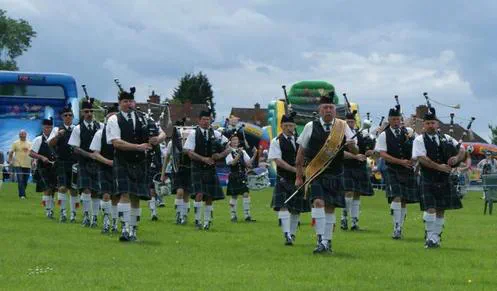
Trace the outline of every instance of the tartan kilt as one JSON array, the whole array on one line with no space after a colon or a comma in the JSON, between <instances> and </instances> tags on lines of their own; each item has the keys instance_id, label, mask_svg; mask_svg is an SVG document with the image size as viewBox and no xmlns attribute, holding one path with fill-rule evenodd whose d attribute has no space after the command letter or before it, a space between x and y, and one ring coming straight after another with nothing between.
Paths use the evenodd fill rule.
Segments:
<instances>
[{"instance_id":1,"label":"tartan kilt","mask_svg":"<svg viewBox=\"0 0 497 291\"><path fill-rule=\"evenodd\" d=\"M249 190L247 186L247 179L246 175L241 174L237 173L230 173L228 182L227 187L227 195L231 196L235 196L242 195L246 193L249 193Z\"/></svg>"},{"instance_id":2,"label":"tartan kilt","mask_svg":"<svg viewBox=\"0 0 497 291\"><path fill-rule=\"evenodd\" d=\"M417 203L420 201L419 194L419 189L417 181L417 176L413 171L406 168L404 169L387 166L387 170L384 172L385 176L386 191L386 196L389 204L391 203L395 197L400 197L407 203Z\"/></svg>"},{"instance_id":3,"label":"tartan kilt","mask_svg":"<svg viewBox=\"0 0 497 291\"><path fill-rule=\"evenodd\" d=\"M176 193L178 189L183 189L184 193L192 193L191 175L191 171L190 167L180 166L178 170L178 172L172 174L172 193Z\"/></svg>"},{"instance_id":4,"label":"tartan kilt","mask_svg":"<svg viewBox=\"0 0 497 291\"><path fill-rule=\"evenodd\" d=\"M100 192L100 187L98 181L98 177L99 165L94 161L84 161L84 162L80 160L79 165L79 169L77 182L78 188L81 191L85 189L89 189L95 192Z\"/></svg>"},{"instance_id":5,"label":"tartan kilt","mask_svg":"<svg viewBox=\"0 0 497 291\"><path fill-rule=\"evenodd\" d=\"M99 191L100 194L105 194L116 195L116 188L113 176L113 168L109 166L101 164L99 166L98 175Z\"/></svg>"},{"instance_id":6,"label":"tartan kilt","mask_svg":"<svg viewBox=\"0 0 497 291\"><path fill-rule=\"evenodd\" d=\"M324 200L326 206L332 206L336 207L341 208L345 207L345 197L343 187L343 182L344 176L343 171L338 174L333 174L325 172L319 175L316 179L312 181L308 191L310 191L309 199L312 203L316 199Z\"/></svg>"},{"instance_id":7,"label":"tartan kilt","mask_svg":"<svg viewBox=\"0 0 497 291\"><path fill-rule=\"evenodd\" d=\"M116 194L120 195L125 193L131 195L135 196L143 200L150 200L150 195L148 179L148 164L146 160L134 163L129 163L126 161L122 161L115 157L113 161L113 176L116 183Z\"/></svg>"},{"instance_id":8,"label":"tartan kilt","mask_svg":"<svg viewBox=\"0 0 497 291\"><path fill-rule=\"evenodd\" d=\"M68 189L72 189L72 169L73 165L77 163L76 161L69 160L57 160L55 164L56 172L57 186L60 187L65 187Z\"/></svg>"},{"instance_id":9,"label":"tartan kilt","mask_svg":"<svg viewBox=\"0 0 497 291\"><path fill-rule=\"evenodd\" d=\"M371 182L368 170L367 171L366 163L362 165L352 166L344 166L344 192L354 192L359 193L363 196L374 196L374 191Z\"/></svg>"},{"instance_id":10,"label":"tartan kilt","mask_svg":"<svg viewBox=\"0 0 497 291\"><path fill-rule=\"evenodd\" d=\"M422 211L432 208L439 210L459 209L463 207L457 191L457 185L453 181L449 175L434 177L427 174L421 174L420 197L420 207Z\"/></svg>"},{"instance_id":11,"label":"tartan kilt","mask_svg":"<svg viewBox=\"0 0 497 291\"><path fill-rule=\"evenodd\" d=\"M224 194L218 178L216 172L216 167L204 167L192 165L191 171L192 189L191 197L195 198L196 194L203 194L203 198L204 202L209 196L214 200L220 200L224 199Z\"/></svg>"},{"instance_id":12,"label":"tartan kilt","mask_svg":"<svg viewBox=\"0 0 497 291\"><path fill-rule=\"evenodd\" d=\"M53 167L49 167L47 168L39 168L35 171L38 171L38 178L36 184L36 192L43 192L49 190L56 190L57 186L57 177Z\"/></svg>"},{"instance_id":13,"label":"tartan kilt","mask_svg":"<svg viewBox=\"0 0 497 291\"><path fill-rule=\"evenodd\" d=\"M288 208L289 212L294 213L303 213L311 211L310 202L304 196L304 191L301 191L297 194L285 205L284 202L295 192L296 188L294 180L292 181L288 181L281 177L277 182L274 188L272 198L271 204L271 208L276 211L280 211L281 208Z\"/></svg>"}]
</instances>

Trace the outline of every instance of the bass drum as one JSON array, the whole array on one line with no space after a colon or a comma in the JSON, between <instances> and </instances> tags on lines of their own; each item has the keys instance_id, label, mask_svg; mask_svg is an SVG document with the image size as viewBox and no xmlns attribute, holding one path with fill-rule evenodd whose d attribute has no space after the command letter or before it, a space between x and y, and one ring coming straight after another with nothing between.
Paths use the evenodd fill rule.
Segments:
<instances>
[{"instance_id":1,"label":"bass drum","mask_svg":"<svg viewBox=\"0 0 497 291\"><path fill-rule=\"evenodd\" d=\"M72 166L72 170L71 185L73 189L78 189L78 182L79 164L77 163Z\"/></svg>"},{"instance_id":2,"label":"bass drum","mask_svg":"<svg viewBox=\"0 0 497 291\"><path fill-rule=\"evenodd\" d=\"M267 168L254 168L247 173L247 185L250 190L261 190L270 186L269 172Z\"/></svg>"},{"instance_id":3,"label":"bass drum","mask_svg":"<svg viewBox=\"0 0 497 291\"><path fill-rule=\"evenodd\" d=\"M170 179L165 179L167 180L163 182L159 179L161 178L161 173L159 173L154 176L153 180L155 192L160 196L166 196L171 195L171 187L172 187Z\"/></svg>"}]
</instances>

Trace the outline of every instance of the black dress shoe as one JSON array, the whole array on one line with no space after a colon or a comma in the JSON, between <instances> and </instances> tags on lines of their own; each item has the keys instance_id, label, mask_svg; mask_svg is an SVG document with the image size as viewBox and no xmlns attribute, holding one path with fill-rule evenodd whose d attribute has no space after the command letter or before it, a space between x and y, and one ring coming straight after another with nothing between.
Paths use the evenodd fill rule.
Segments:
<instances>
[{"instance_id":1,"label":"black dress shoe","mask_svg":"<svg viewBox=\"0 0 497 291\"><path fill-rule=\"evenodd\" d=\"M130 237L128 232L127 231L123 231L125 232L122 232L120 238L119 236L119 241L123 242L127 242L130 241Z\"/></svg>"},{"instance_id":2,"label":"black dress shoe","mask_svg":"<svg viewBox=\"0 0 497 291\"><path fill-rule=\"evenodd\" d=\"M245 222L256 222L256 221L254 218L253 220L251 216L249 216L245 218Z\"/></svg>"},{"instance_id":3,"label":"black dress shoe","mask_svg":"<svg viewBox=\"0 0 497 291\"><path fill-rule=\"evenodd\" d=\"M313 254L322 254L327 252L327 248L323 243L319 242L316 248L314 249Z\"/></svg>"},{"instance_id":4,"label":"black dress shoe","mask_svg":"<svg viewBox=\"0 0 497 291\"><path fill-rule=\"evenodd\" d=\"M342 230L348 230L348 224L347 219L343 218L341 220L340 226Z\"/></svg>"},{"instance_id":5,"label":"black dress shoe","mask_svg":"<svg viewBox=\"0 0 497 291\"><path fill-rule=\"evenodd\" d=\"M291 236L287 233L284 234L285 240L285 245L287 246L291 246L293 245L293 241Z\"/></svg>"},{"instance_id":6,"label":"black dress shoe","mask_svg":"<svg viewBox=\"0 0 497 291\"><path fill-rule=\"evenodd\" d=\"M155 215L153 215L151 219L153 221L158 221L158 217Z\"/></svg>"}]
</instances>

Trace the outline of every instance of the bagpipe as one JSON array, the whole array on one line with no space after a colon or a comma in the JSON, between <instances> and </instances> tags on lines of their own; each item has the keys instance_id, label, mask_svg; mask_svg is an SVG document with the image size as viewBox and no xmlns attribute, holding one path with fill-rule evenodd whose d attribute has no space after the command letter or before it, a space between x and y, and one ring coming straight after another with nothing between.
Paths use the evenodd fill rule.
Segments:
<instances>
[{"instance_id":1,"label":"bagpipe","mask_svg":"<svg viewBox=\"0 0 497 291\"><path fill-rule=\"evenodd\" d=\"M370 126L366 126L368 127L362 130L356 127L354 130L358 133L357 136L357 141L360 154L366 154L366 152L370 150L374 150L376 143L376 137L370 133ZM346 114L353 114L354 118L357 111L352 111L352 108L346 93L342 93L343 96L346 103ZM370 125L371 123L369 111L366 115L366 119Z\"/></svg>"}]
</instances>

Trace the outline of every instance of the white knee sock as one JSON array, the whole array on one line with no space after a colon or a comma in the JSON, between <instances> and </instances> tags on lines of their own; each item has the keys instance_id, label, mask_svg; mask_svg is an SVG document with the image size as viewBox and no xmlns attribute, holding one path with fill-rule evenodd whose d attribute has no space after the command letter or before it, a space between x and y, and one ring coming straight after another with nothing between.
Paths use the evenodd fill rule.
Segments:
<instances>
[{"instance_id":1,"label":"white knee sock","mask_svg":"<svg viewBox=\"0 0 497 291\"><path fill-rule=\"evenodd\" d=\"M133 227L133 226L137 226L139 221L140 221L141 213L141 208L131 208L130 211L130 221L129 225Z\"/></svg>"},{"instance_id":2,"label":"white knee sock","mask_svg":"<svg viewBox=\"0 0 497 291\"><path fill-rule=\"evenodd\" d=\"M351 218L353 219L355 218L358 222L360 211L360 200L354 200L352 201L351 210Z\"/></svg>"},{"instance_id":3,"label":"white knee sock","mask_svg":"<svg viewBox=\"0 0 497 291\"><path fill-rule=\"evenodd\" d=\"M186 201L185 203L184 201L184 207L185 215L187 215L189 213L191 205L190 206L190 201Z\"/></svg>"},{"instance_id":4,"label":"white knee sock","mask_svg":"<svg viewBox=\"0 0 497 291\"><path fill-rule=\"evenodd\" d=\"M130 217L131 206L130 203L123 203L119 202L117 206L118 210L118 215L121 219L121 223L122 221L124 224L123 230L129 231Z\"/></svg>"},{"instance_id":5,"label":"white knee sock","mask_svg":"<svg viewBox=\"0 0 497 291\"><path fill-rule=\"evenodd\" d=\"M443 230L444 224L445 219L442 217L436 217L435 226L435 230L434 230L436 234L437 234L439 238Z\"/></svg>"},{"instance_id":6,"label":"white knee sock","mask_svg":"<svg viewBox=\"0 0 497 291\"><path fill-rule=\"evenodd\" d=\"M43 195L42 198L42 205L44 206L45 210L50 210L49 201L49 195Z\"/></svg>"},{"instance_id":7,"label":"white knee sock","mask_svg":"<svg viewBox=\"0 0 497 291\"><path fill-rule=\"evenodd\" d=\"M156 197L154 196L153 198L152 196L149 202L149 208L151 212L152 217L157 215L156 210L156 205L157 207L156 201Z\"/></svg>"},{"instance_id":8,"label":"white knee sock","mask_svg":"<svg viewBox=\"0 0 497 291\"><path fill-rule=\"evenodd\" d=\"M111 201L103 201L102 200L101 205L104 215L109 215L110 213L111 205Z\"/></svg>"},{"instance_id":9,"label":"white knee sock","mask_svg":"<svg viewBox=\"0 0 497 291\"><path fill-rule=\"evenodd\" d=\"M315 231L317 235L323 237L325 230L325 212L324 208L312 208L311 213L311 215L315 222Z\"/></svg>"},{"instance_id":10,"label":"white knee sock","mask_svg":"<svg viewBox=\"0 0 497 291\"><path fill-rule=\"evenodd\" d=\"M53 195L49 195L48 198L49 209L52 210L55 206L54 200L54 196Z\"/></svg>"},{"instance_id":11,"label":"white knee sock","mask_svg":"<svg viewBox=\"0 0 497 291\"><path fill-rule=\"evenodd\" d=\"M230 208L230 213L232 218L237 216L237 201L238 201L236 197L232 197L229 202Z\"/></svg>"},{"instance_id":12,"label":"white knee sock","mask_svg":"<svg viewBox=\"0 0 497 291\"><path fill-rule=\"evenodd\" d=\"M300 214L290 214L290 233L293 235L295 235L300 222Z\"/></svg>"},{"instance_id":13,"label":"white knee sock","mask_svg":"<svg viewBox=\"0 0 497 291\"><path fill-rule=\"evenodd\" d=\"M394 230L400 230L401 226L401 203L392 201L391 204L391 209L393 213L393 220Z\"/></svg>"},{"instance_id":14,"label":"white knee sock","mask_svg":"<svg viewBox=\"0 0 497 291\"><path fill-rule=\"evenodd\" d=\"M66 200L67 198L66 193L64 193L58 192L58 203L60 207L61 210L65 210L66 208Z\"/></svg>"},{"instance_id":15,"label":"white knee sock","mask_svg":"<svg viewBox=\"0 0 497 291\"><path fill-rule=\"evenodd\" d=\"M201 218L201 212L202 202L199 202L195 201L194 204L194 208L195 220L199 222L200 222Z\"/></svg>"},{"instance_id":16,"label":"white knee sock","mask_svg":"<svg viewBox=\"0 0 497 291\"><path fill-rule=\"evenodd\" d=\"M343 215L344 213L346 217L349 215L351 215L351 210L353 198L351 197L345 197L345 200L346 204L344 209L343 210Z\"/></svg>"},{"instance_id":17,"label":"white knee sock","mask_svg":"<svg viewBox=\"0 0 497 291\"><path fill-rule=\"evenodd\" d=\"M335 213L325 213L325 228L324 232L323 239L325 242L326 245L327 243L327 241L330 240L331 242L333 235L333 229L336 222L336 218Z\"/></svg>"},{"instance_id":18,"label":"white knee sock","mask_svg":"<svg viewBox=\"0 0 497 291\"><path fill-rule=\"evenodd\" d=\"M211 221L212 217L213 205L207 205L205 206L204 217L204 224L206 224Z\"/></svg>"},{"instance_id":19,"label":"white knee sock","mask_svg":"<svg viewBox=\"0 0 497 291\"><path fill-rule=\"evenodd\" d=\"M72 212L76 212L77 207L78 209L79 203L79 197L77 196L72 196L71 194L70 199L70 211Z\"/></svg>"},{"instance_id":20,"label":"white knee sock","mask_svg":"<svg viewBox=\"0 0 497 291\"><path fill-rule=\"evenodd\" d=\"M81 196L82 205L83 211L84 213L88 213L89 214L91 206L91 196L90 194L82 193Z\"/></svg>"},{"instance_id":21,"label":"white knee sock","mask_svg":"<svg viewBox=\"0 0 497 291\"><path fill-rule=\"evenodd\" d=\"M430 239L436 241L437 239L438 234L435 233L436 229L436 224L435 226L436 218L436 214L434 213L423 212L423 219L425 223L425 229L427 233L427 239Z\"/></svg>"},{"instance_id":22,"label":"white knee sock","mask_svg":"<svg viewBox=\"0 0 497 291\"><path fill-rule=\"evenodd\" d=\"M250 214L250 204L251 200L250 197L247 197L243 198L243 207L245 218L252 216Z\"/></svg>"},{"instance_id":23,"label":"white knee sock","mask_svg":"<svg viewBox=\"0 0 497 291\"><path fill-rule=\"evenodd\" d=\"M98 216L98 213L100 209L100 203L101 199L97 198L91 198L92 206L92 215L94 216Z\"/></svg>"},{"instance_id":24,"label":"white knee sock","mask_svg":"<svg viewBox=\"0 0 497 291\"><path fill-rule=\"evenodd\" d=\"M175 202L175 206L176 214L180 216L181 217L183 217L184 209L183 211L184 206L184 202L183 199L177 199L176 197Z\"/></svg>"},{"instance_id":25,"label":"white knee sock","mask_svg":"<svg viewBox=\"0 0 497 291\"><path fill-rule=\"evenodd\" d=\"M290 234L290 214L288 210L283 210L285 211L280 210L278 213L278 219L279 219L282 231L285 234Z\"/></svg>"},{"instance_id":26,"label":"white knee sock","mask_svg":"<svg viewBox=\"0 0 497 291\"><path fill-rule=\"evenodd\" d=\"M405 208L401 208L401 222L400 226L403 227L403 225L404 225L407 213L407 207L403 207Z\"/></svg>"}]
</instances>

